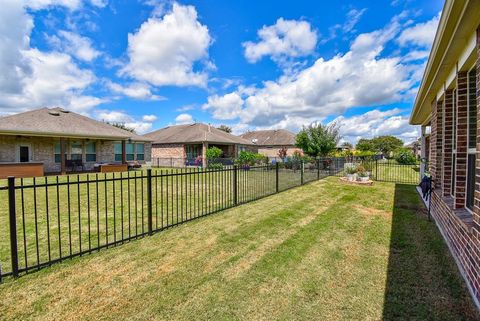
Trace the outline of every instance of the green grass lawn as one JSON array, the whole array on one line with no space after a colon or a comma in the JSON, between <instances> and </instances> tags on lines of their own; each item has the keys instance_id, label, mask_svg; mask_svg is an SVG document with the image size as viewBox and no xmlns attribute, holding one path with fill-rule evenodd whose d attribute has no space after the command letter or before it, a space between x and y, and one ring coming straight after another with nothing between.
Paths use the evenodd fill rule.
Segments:
<instances>
[{"instance_id":1,"label":"green grass lawn","mask_svg":"<svg viewBox=\"0 0 480 321\"><path fill-rule=\"evenodd\" d=\"M16 191L17 209L17 228L20 268L31 266L99 247L106 244L143 234L148 232L147 205L147 183L145 171L110 174L88 174L28 179L17 179L16 184L28 187ZM192 169L154 169L152 182L153 228L158 229L213 212L233 206L233 171L221 171L205 172ZM257 198L275 193L275 169L262 167L246 171L237 170L237 203L241 204ZM0 262L3 273L11 271L8 206L2 206L0 210L0 235L6 236L0 238ZM281 169L279 173L279 189L284 190L301 184L301 172ZM305 170L304 182L317 179L317 170ZM0 192L0 204L8 204L7 191ZM30 188L34 183L38 186L47 183L52 185L45 187ZM128 178L120 181L111 181L112 178ZM155 177L156 173L170 176ZM6 181L2 180L0 186L7 185ZM68 185L60 185L67 182L73 183ZM58 179L60 186L55 185Z\"/></svg>"},{"instance_id":2,"label":"green grass lawn","mask_svg":"<svg viewBox=\"0 0 480 321\"><path fill-rule=\"evenodd\" d=\"M402 165L398 164L394 161L391 160L387 162L379 161L375 164L373 164L372 173L377 180L389 182L396 182L410 184L414 184L418 183L420 179L419 172L419 165Z\"/></svg>"},{"instance_id":3,"label":"green grass lawn","mask_svg":"<svg viewBox=\"0 0 480 321\"><path fill-rule=\"evenodd\" d=\"M479 317L453 261L434 223L428 222L413 187L388 183L375 183L373 187L344 185L335 176L215 214L115 248L64 262L17 279L7 279L0 287L0 318L26 320L56 319L149 320L381 320L475 320Z\"/></svg>"}]
</instances>

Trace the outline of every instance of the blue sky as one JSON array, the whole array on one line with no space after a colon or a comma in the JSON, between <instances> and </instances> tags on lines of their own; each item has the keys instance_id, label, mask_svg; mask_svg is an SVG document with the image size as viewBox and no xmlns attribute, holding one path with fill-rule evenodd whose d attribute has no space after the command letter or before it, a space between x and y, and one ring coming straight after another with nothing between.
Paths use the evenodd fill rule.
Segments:
<instances>
[{"instance_id":1,"label":"blue sky","mask_svg":"<svg viewBox=\"0 0 480 321\"><path fill-rule=\"evenodd\" d=\"M101 120L123 122L143 133L168 125L198 121L232 126L236 133L263 128L285 128L296 131L314 121L340 123L345 140L354 142L360 138L392 133L408 142L418 136L418 130L408 125L408 117L435 32L443 2L402 0L374 1L204 1L106 0L2 0L0 41L0 114L9 114L43 106L61 106Z\"/></svg>"}]
</instances>

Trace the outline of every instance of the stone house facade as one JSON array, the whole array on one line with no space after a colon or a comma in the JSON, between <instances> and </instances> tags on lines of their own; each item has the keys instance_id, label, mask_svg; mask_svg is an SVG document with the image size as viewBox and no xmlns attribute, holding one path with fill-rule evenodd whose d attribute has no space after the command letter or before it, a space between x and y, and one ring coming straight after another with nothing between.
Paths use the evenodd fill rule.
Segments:
<instances>
[{"instance_id":1,"label":"stone house facade","mask_svg":"<svg viewBox=\"0 0 480 321\"><path fill-rule=\"evenodd\" d=\"M151 142L146 138L71 112L59 111L61 109L50 109L44 108L29 112L6 117L0 118L0 167L4 164L10 166L14 163L37 163L42 164L45 173L61 173L70 170L66 166L69 160L74 160L83 165L83 170L93 170L96 164L115 163L133 161L143 164L151 160ZM43 122L50 122L48 129ZM64 149L64 158L60 157ZM72 123L71 127L65 124Z\"/></svg>"}]
</instances>

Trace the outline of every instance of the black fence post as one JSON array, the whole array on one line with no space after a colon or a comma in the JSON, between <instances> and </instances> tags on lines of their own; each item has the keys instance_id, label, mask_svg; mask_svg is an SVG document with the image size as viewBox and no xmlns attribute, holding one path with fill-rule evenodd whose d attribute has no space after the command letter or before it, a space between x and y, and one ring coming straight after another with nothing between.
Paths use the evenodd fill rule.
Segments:
<instances>
[{"instance_id":1,"label":"black fence post","mask_svg":"<svg viewBox=\"0 0 480 321\"><path fill-rule=\"evenodd\" d=\"M276 162L276 193L280 192L279 191L279 164L280 163Z\"/></svg>"},{"instance_id":2,"label":"black fence post","mask_svg":"<svg viewBox=\"0 0 480 321\"><path fill-rule=\"evenodd\" d=\"M17 238L16 215L16 206L15 183L15 178L10 176L8 179L8 187L9 209L9 223L11 256L12 272L14 277L18 277L19 273L18 260L18 249Z\"/></svg>"},{"instance_id":3,"label":"black fence post","mask_svg":"<svg viewBox=\"0 0 480 321\"><path fill-rule=\"evenodd\" d=\"M301 185L304 185L304 161L302 160L300 164L301 168Z\"/></svg>"},{"instance_id":4,"label":"black fence post","mask_svg":"<svg viewBox=\"0 0 480 321\"><path fill-rule=\"evenodd\" d=\"M378 158L376 158L375 161L375 174L376 172L375 176L375 180L379 181L377 180L379 180L378 177Z\"/></svg>"},{"instance_id":5,"label":"black fence post","mask_svg":"<svg viewBox=\"0 0 480 321\"><path fill-rule=\"evenodd\" d=\"M148 233L151 235L153 231L153 223L152 202L152 171L151 169L147 169L147 204L148 224Z\"/></svg>"},{"instance_id":6,"label":"black fence post","mask_svg":"<svg viewBox=\"0 0 480 321\"><path fill-rule=\"evenodd\" d=\"M320 180L320 159L317 159L317 180Z\"/></svg>"},{"instance_id":7,"label":"black fence post","mask_svg":"<svg viewBox=\"0 0 480 321\"><path fill-rule=\"evenodd\" d=\"M237 165L234 165L233 168L233 200L234 206L237 206L238 200L237 182Z\"/></svg>"}]
</instances>

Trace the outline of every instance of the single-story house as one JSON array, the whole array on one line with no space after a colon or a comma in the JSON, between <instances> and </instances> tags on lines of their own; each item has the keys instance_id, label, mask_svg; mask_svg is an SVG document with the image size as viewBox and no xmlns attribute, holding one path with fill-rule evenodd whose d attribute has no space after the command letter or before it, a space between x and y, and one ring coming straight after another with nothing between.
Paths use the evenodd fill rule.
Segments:
<instances>
[{"instance_id":1,"label":"single-story house","mask_svg":"<svg viewBox=\"0 0 480 321\"><path fill-rule=\"evenodd\" d=\"M249 141L218 129L208 124L198 123L190 124L169 126L147 134L145 136L152 140L152 160L155 165L168 166L201 165L206 166L206 150L213 146L220 148L223 152L222 158L236 158L239 152L243 150L251 149L252 145Z\"/></svg>"},{"instance_id":2,"label":"single-story house","mask_svg":"<svg viewBox=\"0 0 480 321\"><path fill-rule=\"evenodd\" d=\"M151 143L148 138L133 133L61 108L42 108L0 118L0 176L31 176L24 172L34 167L38 170L34 176L39 176L39 171L47 173L65 173L70 167L85 170L93 170L95 166L102 163L119 164L125 164L130 161L138 161L140 164L150 160L151 148Z\"/></svg>"},{"instance_id":3,"label":"single-story house","mask_svg":"<svg viewBox=\"0 0 480 321\"><path fill-rule=\"evenodd\" d=\"M478 124L480 108L480 1L447 0L443 9L433 45L420 87L417 94L409 124L422 126L422 158L429 157L429 168L434 188L430 201L430 212L450 249L478 307L480 294L480 165L478 157L480 150L480 128ZM420 171L427 170L424 165Z\"/></svg>"},{"instance_id":4,"label":"single-story house","mask_svg":"<svg viewBox=\"0 0 480 321\"><path fill-rule=\"evenodd\" d=\"M240 137L250 142L259 149L257 152L270 158L275 158L279 157L279 149L285 148L287 152L287 156L292 156L296 152L301 152L302 150L295 146L296 140L296 135L288 130L282 129L277 129L273 130L266 130L250 131L240 135Z\"/></svg>"}]
</instances>

